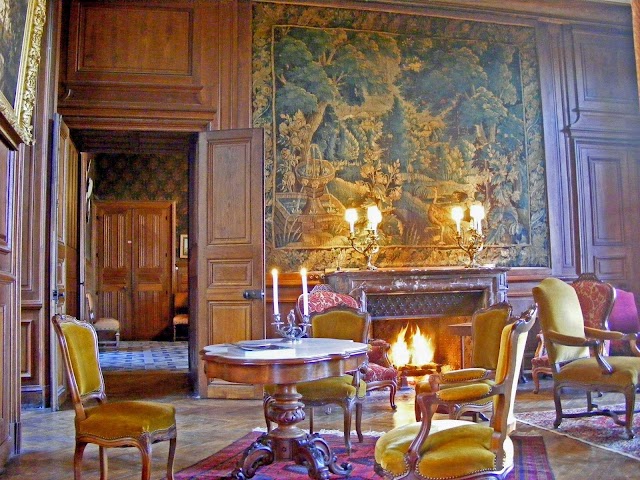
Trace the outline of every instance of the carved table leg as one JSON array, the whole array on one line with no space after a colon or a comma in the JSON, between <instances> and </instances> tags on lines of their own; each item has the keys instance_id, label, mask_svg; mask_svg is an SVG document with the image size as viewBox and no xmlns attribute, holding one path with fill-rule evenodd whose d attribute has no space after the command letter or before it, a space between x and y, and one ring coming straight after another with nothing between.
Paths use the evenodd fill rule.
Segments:
<instances>
[{"instance_id":1,"label":"carved table leg","mask_svg":"<svg viewBox=\"0 0 640 480\"><path fill-rule=\"evenodd\" d=\"M309 477L315 480L329 480L329 472L337 475L348 476L354 467L345 462L339 465L327 442L318 434L309 435L295 425L305 419L303 404L298 400L302 397L297 392L295 385L278 385L267 408L267 415L270 420L278 425L274 430L261 436L249 447L245 451L240 465L225 479L244 480L253 477L259 468L280 460L290 460L307 468Z\"/></svg>"}]
</instances>

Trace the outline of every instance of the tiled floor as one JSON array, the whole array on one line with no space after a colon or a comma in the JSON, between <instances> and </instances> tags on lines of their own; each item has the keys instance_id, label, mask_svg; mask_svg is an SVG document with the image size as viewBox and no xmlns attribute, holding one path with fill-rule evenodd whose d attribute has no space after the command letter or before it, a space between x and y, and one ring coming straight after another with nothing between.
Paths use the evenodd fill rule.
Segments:
<instances>
[{"instance_id":1,"label":"tiled floor","mask_svg":"<svg viewBox=\"0 0 640 480\"><path fill-rule=\"evenodd\" d=\"M155 370L188 371L188 342L184 341L171 342L151 341L121 341L118 347L102 347L100 353L100 363L104 372L124 371Z\"/></svg>"}]
</instances>

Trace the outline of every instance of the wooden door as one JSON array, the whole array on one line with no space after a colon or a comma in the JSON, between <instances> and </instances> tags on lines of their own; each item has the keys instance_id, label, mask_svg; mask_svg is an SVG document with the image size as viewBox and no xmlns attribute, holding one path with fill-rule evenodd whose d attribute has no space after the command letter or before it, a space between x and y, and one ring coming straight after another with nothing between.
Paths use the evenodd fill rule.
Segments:
<instances>
[{"instance_id":1,"label":"wooden door","mask_svg":"<svg viewBox=\"0 0 640 480\"><path fill-rule=\"evenodd\" d=\"M632 179L638 178L638 160L640 153L637 148L621 144L596 142L589 140L576 142L576 161L578 169L578 200L581 236L582 264L582 271L593 272L601 279L621 288L636 291L640 290L637 267L640 214L637 207L640 203L640 195L636 186Z\"/></svg>"},{"instance_id":2,"label":"wooden door","mask_svg":"<svg viewBox=\"0 0 640 480\"><path fill-rule=\"evenodd\" d=\"M231 385L221 381L208 382L201 367L200 350L206 345L264 337L264 229L263 182L263 133L260 128L200 133L197 156L190 172L191 186L190 210L191 214L189 244L190 306L191 318L195 328L190 346L191 372L197 376L198 395L212 397L253 397L261 395L260 389L245 385Z\"/></svg>"},{"instance_id":3,"label":"wooden door","mask_svg":"<svg viewBox=\"0 0 640 480\"><path fill-rule=\"evenodd\" d=\"M172 286L174 207L173 202L101 202L96 204L96 260L98 316L112 317L120 320L122 340L157 340L165 337L171 329L170 308L170 297Z\"/></svg>"},{"instance_id":4,"label":"wooden door","mask_svg":"<svg viewBox=\"0 0 640 480\"><path fill-rule=\"evenodd\" d=\"M70 135L70 131L60 116L56 116L54 120L52 169L51 182L51 258L51 312L76 316L80 314L78 265L79 259L79 155ZM52 333L51 338L51 407L56 411L66 395L64 371L57 343L57 338Z\"/></svg>"}]
</instances>

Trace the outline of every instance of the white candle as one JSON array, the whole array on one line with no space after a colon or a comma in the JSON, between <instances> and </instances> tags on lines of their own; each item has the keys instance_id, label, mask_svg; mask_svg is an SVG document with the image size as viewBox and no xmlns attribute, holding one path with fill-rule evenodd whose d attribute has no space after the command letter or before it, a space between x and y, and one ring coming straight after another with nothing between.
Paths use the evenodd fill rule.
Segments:
<instances>
[{"instance_id":1,"label":"white candle","mask_svg":"<svg viewBox=\"0 0 640 480\"><path fill-rule=\"evenodd\" d=\"M306 268L302 268L300 272L302 281L303 299L303 315L308 317L309 313L308 293L307 284L307 272Z\"/></svg>"},{"instance_id":2,"label":"white candle","mask_svg":"<svg viewBox=\"0 0 640 480\"><path fill-rule=\"evenodd\" d=\"M368 220L370 224L370 227L373 231L375 233L377 229L377 225L382 221L382 215L379 209L376 205L368 206L367 214Z\"/></svg>"},{"instance_id":3,"label":"white candle","mask_svg":"<svg viewBox=\"0 0 640 480\"><path fill-rule=\"evenodd\" d=\"M462 207L458 206L452 208L451 214L456 224L457 233L460 234L461 232L461 221L463 217L463 211Z\"/></svg>"},{"instance_id":4,"label":"white candle","mask_svg":"<svg viewBox=\"0 0 640 480\"><path fill-rule=\"evenodd\" d=\"M349 223L350 227L350 232L352 235L355 234L355 223L357 220L358 216L357 212L355 208L350 208L345 210L345 220Z\"/></svg>"},{"instance_id":5,"label":"white candle","mask_svg":"<svg viewBox=\"0 0 640 480\"><path fill-rule=\"evenodd\" d=\"M273 268L271 274L272 272L273 284L273 311L274 315L275 315L279 314L278 297L278 273L277 269Z\"/></svg>"}]
</instances>

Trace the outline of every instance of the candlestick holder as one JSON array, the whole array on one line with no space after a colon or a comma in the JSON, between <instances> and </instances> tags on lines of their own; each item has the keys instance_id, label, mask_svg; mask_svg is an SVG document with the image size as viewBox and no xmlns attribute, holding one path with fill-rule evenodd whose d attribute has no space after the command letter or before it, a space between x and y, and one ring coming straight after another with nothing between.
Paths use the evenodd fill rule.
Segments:
<instances>
[{"instance_id":1,"label":"candlestick holder","mask_svg":"<svg viewBox=\"0 0 640 480\"><path fill-rule=\"evenodd\" d=\"M463 235L459 230L456 236L457 244L469 257L469 262L466 267L471 268L479 267L480 265L476 262L476 254L483 250L484 244L485 236L475 228L471 227L466 235Z\"/></svg>"},{"instance_id":2,"label":"candlestick holder","mask_svg":"<svg viewBox=\"0 0 640 480\"><path fill-rule=\"evenodd\" d=\"M366 228L364 237L358 239L353 231L350 234L348 238L352 247L357 252L365 256L367 260L367 270L375 270L378 268L372 264L372 256L379 251L378 236L377 231L371 228Z\"/></svg>"},{"instance_id":3,"label":"candlestick holder","mask_svg":"<svg viewBox=\"0 0 640 480\"><path fill-rule=\"evenodd\" d=\"M308 330L311 326L309 315L303 315L301 322L296 323L296 315L292 309L287 316L287 322L283 322L279 313L273 315L274 321L272 324L275 328L277 333L283 338L283 341L293 343L299 343L304 336L308 333Z\"/></svg>"}]
</instances>

